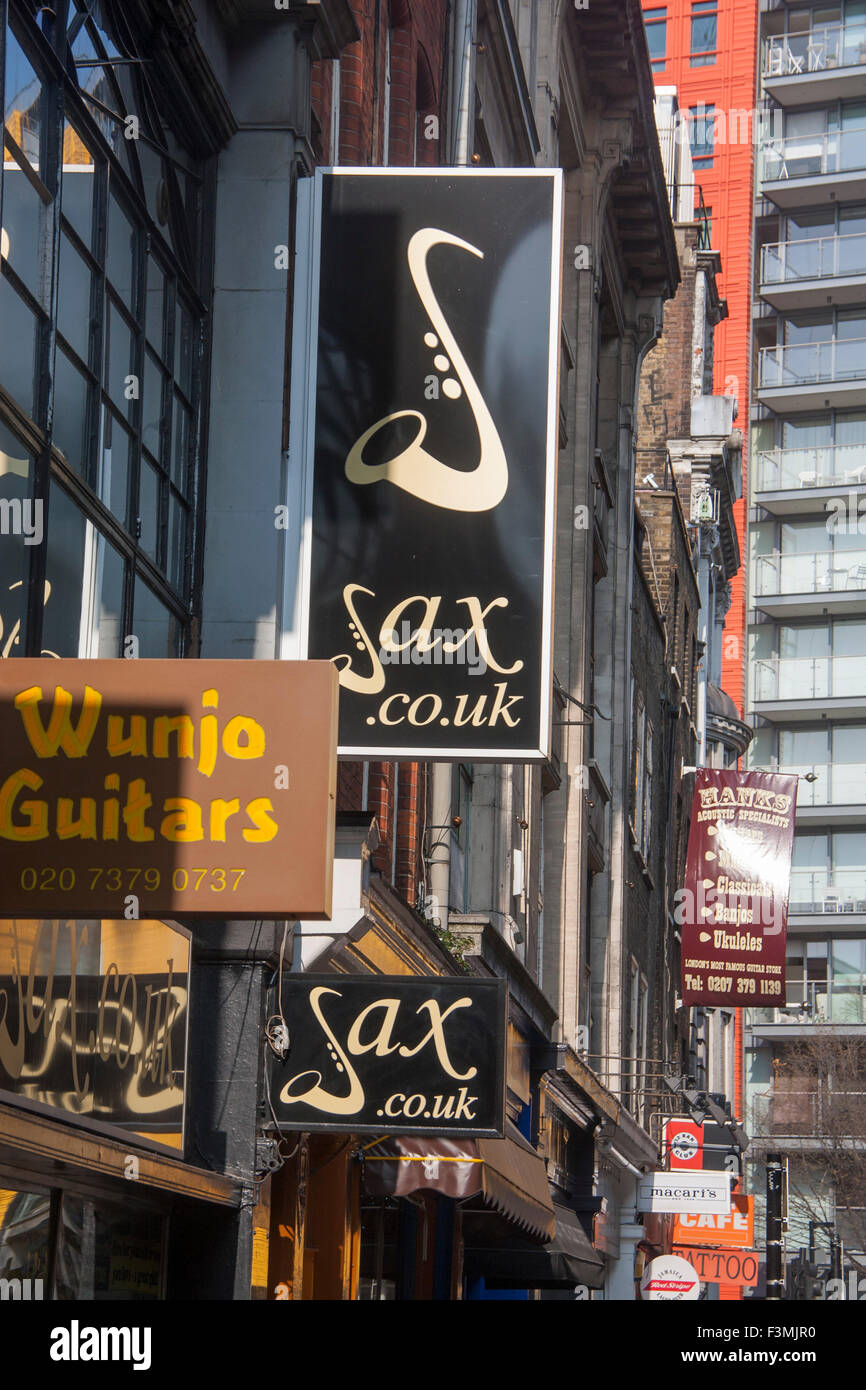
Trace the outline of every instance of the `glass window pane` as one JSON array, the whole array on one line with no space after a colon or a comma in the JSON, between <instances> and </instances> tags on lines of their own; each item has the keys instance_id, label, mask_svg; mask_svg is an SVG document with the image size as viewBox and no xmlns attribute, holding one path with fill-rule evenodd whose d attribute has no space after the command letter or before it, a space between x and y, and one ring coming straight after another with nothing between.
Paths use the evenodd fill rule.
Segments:
<instances>
[{"instance_id":1,"label":"glass window pane","mask_svg":"<svg viewBox=\"0 0 866 1390\"><path fill-rule=\"evenodd\" d=\"M25 529L30 531L34 540L39 534L40 514L32 499L34 462L25 445L0 422L0 498L9 503L8 512L11 519L8 533L0 535L0 659L25 655L27 582L29 578L31 556L36 547L26 543Z\"/></svg>"},{"instance_id":2,"label":"glass window pane","mask_svg":"<svg viewBox=\"0 0 866 1390\"><path fill-rule=\"evenodd\" d=\"M167 576L170 582L179 593L184 594L185 566L185 552L187 525L187 509L171 490L169 498L169 550L167 570Z\"/></svg>"},{"instance_id":3,"label":"glass window pane","mask_svg":"<svg viewBox=\"0 0 866 1390\"><path fill-rule=\"evenodd\" d=\"M24 54L11 29L7 25L6 32L5 99L4 119L10 133L37 173L40 169L40 140L43 124L43 89L34 69Z\"/></svg>"},{"instance_id":4,"label":"glass window pane","mask_svg":"<svg viewBox=\"0 0 866 1390\"><path fill-rule=\"evenodd\" d=\"M79 657L83 590L84 586L85 518L73 501L56 482L52 480L48 518L46 572L46 599L43 623L43 654L61 657Z\"/></svg>"},{"instance_id":5,"label":"glass window pane","mask_svg":"<svg viewBox=\"0 0 866 1390\"><path fill-rule=\"evenodd\" d=\"M106 272L112 285L129 309L133 310L136 278L135 267L136 233L130 221L115 198L111 196L109 200L108 241Z\"/></svg>"},{"instance_id":6,"label":"glass window pane","mask_svg":"<svg viewBox=\"0 0 866 1390\"><path fill-rule=\"evenodd\" d=\"M101 534L94 532L96 562L95 591L97 597L95 613L95 641L91 647L94 657L115 658L122 656L122 642L124 634L122 628L124 583L124 561L120 555Z\"/></svg>"},{"instance_id":7,"label":"glass window pane","mask_svg":"<svg viewBox=\"0 0 866 1390\"><path fill-rule=\"evenodd\" d=\"M135 590L135 603L133 629L139 640L139 650L141 658L173 658L180 655L180 628L176 619L163 605L143 581L136 579Z\"/></svg>"},{"instance_id":8,"label":"glass window pane","mask_svg":"<svg viewBox=\"0 0 866 1390\"><path fill-rule=\"evenodd\" d=\"M163 443L162 424L163 412L169 402L163 400L163 385L165 378L156 360L150 352L146 350L141 408L142 430L142 442L145 448L162 462L163 456Z\"/></svg>"},{"instance_id":9,"label":"glass window pane","mask_svg":"<svg viewBox=\"0 0 866 1390\"><path fill-rule=\"evenodd\" d=\"M188 399L192 397L193 370L195 351L195 331L194 320L182 303L178 302L178 310L175 337L175 361L174 370L175 378Z\"/></svg>"},{"instance_id":10,"label":"glass window pane","mask_svg":"<svg viewBox=\"0 0 866 1390\"><path fill-rule=\"evenodd\" d=\"M47 206L20 168L10 160L5 161L3 179L3 224L2 247L3 255L41 307L47 311L50 297L51 232Z\"/></svg>"},{"instance_id":11,"label":"glass window pane","mask_svg":"<svg viewBox=\"0 0 866 1390\"><path fill-rule=\"evenodd\" d=\"M63 453L72 467L83 476L87 475L88 454L87 441L87 403L88 383L58 345L55 361L53 441Z\"/></svg>"},{"instance_id":12,"label":"glass window pane","mask_svg":"<svg viewBox=\"0 0 866 1390\"><path fill-rule=\"evenodd\" d=\"M116 421L110 411L103 407L103 437L97 490L100 497L123 525L127 525L128 485L132 439L120 423Z\"/></svg>"},{"instance_id":13,"label":"glass window pane","mask_svg":"<svg viewBox=\"0 0 866 1390\"><path fill-rule=\"evenodd\" d=\"M181 491L188 495L192 414L176 395L174 406L174 432L171 468L172 480Z\"/></svg>"},{"instance_id":14,"label":"glass window pane","mask_svg":"<svg viewBox=\"0 0 866 1390\"><path fill-rule=\"evenodd\" d=\"M143 456L141 462L139 516L141 528L140 541L141 547L154 561L158 561L159 529L159 507L162 478L158 470Z\"/></svg>"},{"instance_id":15,"label":"glass window pane","mask_svg":"<svg viewBox=\"0 0 866 1390\"><path fill-rule=\"evenodd\" d=\"M109 394L119 410L127 416L131 415L133 400L126 400L127 378L135 372L133 340L133 334L117 309L113 304L109 304L106 322L106 342L105 346L107 387Z\"/></svg>"},{"instance_id":16,"label":"glass window pane","mask_svg":"<svg viewBox=\"0 0 866 1390\"><path fill-rule=\"evenodd\" d=\"M61 207L64 214L88 248L92 250L94 176L95 172L94 157L78 133L70 124L66 123L64 130L61 194Z\"/></svg>"},{"instance_id":17,"label":"glass window pane","mask_svg":"<svg viewBox=\"0 0 866 1390\"><path fill-rule=\"evenodd\" d=\"M833 762L848 763L866 762L866 726L858 725L838 726L832 730ZM866 797L866 785L862 790Z\"/></svg>"},{"instance_id":18,"label":"glass window pane","mask_svg":"<svg viewBox=\"0 0 866 1390\"><path fill-rule=\"evenodd\" d=\"M854 869L860 866L866 865L866 833L859 830L834 831L832 838L833 867L843 869Z\"/></svg>"},{"instance_id":19,"label":"glass window pane","mask_svg":"<svg viewBox=\"0 0 866 1390\"><path fill-rule=\"evenodd\" d=\"M61 235L58 295L58 329L85 364L90 364L91 274L86 264L67 237Z\"/></svg>"},{"instance_id":20,"label":"glass window pane","mask_svg":"<svg viewBox=\"0 0 866 1390\"><path fill-rule=\"evenodd\" d=\"M165 289L165 277L160 267L154 258L150 256L147 263L146 322L146 334L149 342L160 356L164 357L164 308L166 300Z\"/></svg>"},{"instance_id":21,"label":"glass window pane","mask_svg":"<svg viewBox=\"0 0 866 1390\"><path fill-rule=\"evenodd\" d=\"M30 1285L30 1298L37 1302L49 1296L47 1287L51 1223L49 1194L7 1187L0 1189L0 1279L42 1280L42 1289L38 1292ZM17 992L13 984L14 971L11 956L11 939L0 928L0 971L8 991L7 998L15 998Z\"/></svg>"},{"instance_id":22,"label":"glass window pane","mask_svg":"<svg viewBox=\"0 0 866 1390\"><path fill-rule=\"evenodd\" d=\"M831 943L832 951L832 967L834 979L861 975L863 966L863 941L838 938Z\"/></svg>"},{"instance_id":23,"label":"glass window pane","mask_svg":"<svg viewBox=\"0 0 866 1390\"><path fill-rule=\"evenodd\" d=\"M4 387L30 416L35 416L36 379L37 320L4 277L0 275L0 368L0 379Z\"/></svg>"},{"instance_id":24,"label":"glass window pane","mask_svg":"<svg viewBox=\"0 0 866 1390\"><path fill-rule=\"evenodd\" d=\"M157 1299L161 1296L162 1280L164 1219L160 1214L131 1210L65 1193L62 1199L55 1277L57 1299L65 1301L120 1301Z\"/></svg>"}]
</instances>

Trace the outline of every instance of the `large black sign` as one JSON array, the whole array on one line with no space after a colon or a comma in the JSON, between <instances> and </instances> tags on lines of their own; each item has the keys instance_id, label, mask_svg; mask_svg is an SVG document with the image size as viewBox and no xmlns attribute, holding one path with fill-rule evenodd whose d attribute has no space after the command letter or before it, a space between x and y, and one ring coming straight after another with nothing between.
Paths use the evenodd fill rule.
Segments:
<instances>
[{"instance_id":1,"label":"large black sign","mask_svg":"<svg viewBox=\"0 0 866 1390\"><path fill-rule=\"evenodd\" d=\"M272 1064L271 1099L281 1129L387 1134L421 1133L500 1138L504 1133L505 1025L506 982L502 980L431 977L356 977L297 975L283 978L282 1005L291 1041L286 1059Z\"/></svg>"},{"instance_id":2,"label":"large black sign","mask_svg":"<svg viewBox=\"0 0 866 1390\"><path fill-rule=\"evenodd\" d=\"M76 1116L109 1123L175 1149L183 1147L190 933L161 921L41 920L5 919L0 920L0 1089Z\"/></svg>"},{"instance_id":3,"label":"large black sign","mask_svg":"<svg viewBox=\"0 0 866 1390\"><path fill-rule=\"evenodd\" d=\"M299 296L316 365L306 374L307 409L314 416L312 526L308 591L308 656L334 659L340 668L340 751L346 755L524 760L546 756L549 746L554 493L557 444L561 187L558 171L396 171L321 170L307 195L314 291L309 301Z\"/></svg>"}]
</instances>

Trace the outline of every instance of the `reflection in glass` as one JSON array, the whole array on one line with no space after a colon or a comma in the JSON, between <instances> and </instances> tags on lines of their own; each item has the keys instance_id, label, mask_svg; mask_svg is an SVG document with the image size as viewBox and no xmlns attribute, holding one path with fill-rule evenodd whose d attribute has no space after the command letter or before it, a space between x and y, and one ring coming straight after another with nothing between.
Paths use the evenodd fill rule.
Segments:
<instances>
[{"instance_id":1,"label":"reflection in glass","mask_svg":"<svg viewBox=\"0 0 866 1390\"><path fill-rule=\"evenodd\" d=\"M134 614L133 626L140 643L140 657L145 658L173 658L180 655L180 627L175 617L160 602L146 584L137 578L135 587Z\"/></svg>"},{"instance_id":2,"label":"reflection in glass","mask_svg":"<svg viewBox=\"0 0 866 1390\"><path fill-rule=\"evenodd\" d=\"M25 654L26 598L30 559L34 547L25 545L23 530L3 536L0 546L0 659ZM18 508L23 523L26 508L31 500L33 462L25 445L0 422L0 498L8 502L11 508ZM36 518L31 504L28 514L31 529Z\"/></svg>"},{"instance_id":3,"label":"reflection in glass","mask_svg":"<svg viewBox=\"0 0 866 1390\"><path fill-rule=\"evenodd\" d=\"M64 127L63 148L63 162L61 188L61 210L87 247L92 250L94 172L95 166L92 154L75 128L67 122Z\"/></svg>"},{"instance_id":4,"label":"reflection in glass","mask_svg":"<svg viewBox=\"0 0 866 1390\"><path fill-rule=\"evenodd\" d=\"M47 1296L47 1286L51 1222L50 1215L50 1198L48 1193L0 1187L0 1280L42 1281L41 1288L31 1282L29 1298L38 1300ZM17 1288L19 1297L25 1297L25 1289Z\"/></svg>"},{"instance_id":5,"label":"reflection in glass","mask_svg":"<svg viewBox=\"0 0 866 1390\"><path fill-rule=\"evenodd\" d=\"M46 653L60 657L77 657L84 654L81 650L82 599L85 559L85 519L83 514L59 484L52 482L47 535L46 574L46 602L44 610L42 646Z\"/></svg>"},{"instance_id":6,"label":"reflection in glass","mask_svg":"<svg viewBox=\"0 0 866 1390\"><path fill-rule=\"evenodd\" d=\"M157 1300L162 1295L165 1225L163 1216L145 1211L138 1211L63 1193L55 1279L55 1297L60 1300L102 1301Z\"/></svg>"},{"instance_id":7,"label":"reflection in glass","mask_svg":"<svg viewBox=\"0 0 866 1390\"><path fill-rule=\"evenodd\" d=\"M88 383L58 344L55 361L54 395L55 411L53 435L55 444L63 453L71 466L80 474L85 475L88 452L87 427Z\"/></svg>"},{"instance_id":8,"label":"reflection in glass","mask_svg":"<svg viewBox=\"0 0 866 1390\"><path fill-rule=\"evenodd\" d=\"M37 326L34 315L19 297L5 278L0 274L0 367L0 381L27 414L34 416L36 403L36 360Z\"/></svg>"},{"instance_id":9,"label":"reflection in glass","mask_svg":"<svg viewBox=\"0 0 866 1390\"><path fill-rule=\"evenodd\" d=\"M96 555L95 590L97 597L95 619L96 627L94 656L104 658L116 658L121 656L123 639L122 620L124 589L124 563L122 557L102 535L92 528Z\"/></svg>"}]
</instances>

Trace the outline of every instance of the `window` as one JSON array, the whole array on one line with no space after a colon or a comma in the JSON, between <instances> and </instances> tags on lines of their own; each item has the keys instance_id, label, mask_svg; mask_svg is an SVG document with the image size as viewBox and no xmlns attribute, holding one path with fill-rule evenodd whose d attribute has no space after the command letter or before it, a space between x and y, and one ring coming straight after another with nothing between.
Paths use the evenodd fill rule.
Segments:
<instances>
[{"instance_id":1,"label":"window","mask_svg":"<svg viewBox=\"0 0 866 1390\"><path fill-rule=\"evenodd\" d=\"M689 124L690 146L695 169L712 167L714 151L715 113L715 106L702 104L689 109Z\"/></svg>"},{"instance_id":2,"label":"window","mask_svg":"<svg viewBox=\"0 0 866 1390\"><path fill-rule=\"evenodd\" d=\"M644 17L652 69L657 70L664 68L666 56L666 30L667 8L652 8L644 11Z\"/></svg>"},{"instance_id":3,"label":"window","mask_svg":"<svg viewBox=\"0 0 866 1390\"><path fill-rule=\"evenodd\" d=\"M2 251L0 261L0 384L18 409L0 407L0 499L17 497L43 509L46 541L19 556L16 572L0 571L0 647L4 655L121 656L126 635L138 636L142 655L179 656L185 651L191 619L194 553L200 533L201 488L196 475L200 417L200 384L205 308L199 292L201 174L160 115L150 59L130 61L126 37L114 34L110 8L70 0L56 35L57 62L50 64L44 34L19 6L5 27L4 148L0 192ZM29 584L44 596L42 609L26 621L14 598Z\"/></svg>"},{"instance_id":4,"label":"window","mask_svg":"<svg viewBox=\"0 0 866 1390\"><path fill-rule=\"evenodd\" d=\"M633 703L633 774L632 797L632 827L637 845L642 847L643 837L645 759L646 721L645 698L635 684Z\"/></svg>"},{"instance_id":5,"label":"window","mask_svg":"<svg viewBox=\"0 0 866 1390\"><path fill-rule=\"evenodd\" d=\"M697 0L692 4L690 57L690 66L694 67L712 64L716 61L718 0Z\"/></svg>"}]
</instances>

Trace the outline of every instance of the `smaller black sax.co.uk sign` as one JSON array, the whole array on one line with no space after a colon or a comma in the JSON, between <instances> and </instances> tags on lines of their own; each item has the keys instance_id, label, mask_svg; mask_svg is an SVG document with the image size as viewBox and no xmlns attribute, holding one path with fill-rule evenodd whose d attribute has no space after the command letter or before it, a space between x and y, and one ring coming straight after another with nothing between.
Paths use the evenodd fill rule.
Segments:
<instances>
[{"instance_id":1,"label":"smaller black sax.co.uk sign","mask_svg":"<svg viewBox=\"0 0 866 1390\"><path fill-rule=\"evenodd\" d=\"M500 1138L504 1133L506 981L442 977L352 977L299 975L284 978L281 1003L291 1039L287 1056L272 1065L271 1090L275 1115L282 1129L387 1134L418 1133Z\"/></svg>"}]
</instances>

